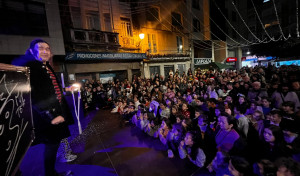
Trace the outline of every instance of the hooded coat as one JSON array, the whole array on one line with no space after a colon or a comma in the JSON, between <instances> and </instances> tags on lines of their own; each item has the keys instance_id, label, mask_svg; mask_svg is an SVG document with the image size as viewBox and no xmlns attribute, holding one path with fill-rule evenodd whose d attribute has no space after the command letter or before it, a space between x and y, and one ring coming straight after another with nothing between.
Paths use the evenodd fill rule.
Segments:
<instances>
[{"instance_id":1,"label":"hooded coat","mask_svg":"<svg viewBox=\"0 0 300 176\"><path fill-rule=\"evenodd\" d=\"M55 90L50 75L47 70L46 67L52 71L52 73L55 73L49 63L44 64L41 62L36 60L32 55L27 53L26 55L16 59L12 63L13 65L20 66L26 66L30 68L30 76L31 96L32 112L34 125L35 139L33 144L46 143L60 143L61 139L68 137L70 133L67 125L73 123L73 118L71 112L65 99L63 93L62 94L62 98L60 103L55 92ZM56 116L62 116L66 121L57 125L52 125L51 122ZM62 91L60 84L59 86L60 90ZM58 81L57 76L56 79Z\"/></svg>"}]
</instances>

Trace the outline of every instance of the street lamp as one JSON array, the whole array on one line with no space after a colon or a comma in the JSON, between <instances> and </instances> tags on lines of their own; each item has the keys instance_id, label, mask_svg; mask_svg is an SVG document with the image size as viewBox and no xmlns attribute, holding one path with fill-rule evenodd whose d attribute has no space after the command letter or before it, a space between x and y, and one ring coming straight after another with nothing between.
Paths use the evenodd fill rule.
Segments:
<instances>
[{"instance_id":1,"label":"street lamp","mask_svg":"<svg viewBox=\"0 0 300 176\"><path fill-rule=\"evenodd\" d=\"M145 36L145 34L144 33L140 33L139 36L140 39L143 40Z\"/></svg>"},{"instance_id":2,"label":"street lamp","mask_svg":"<svg viewBox=\"0 0 300 176\"><path fill-rule=\"evenodd\" d=\"M140 47L140 45L145 36L145 34L144 33L140 33L139 36L140 41L137 43L136 47ZM139 49L140 51L140 48Z\"/></svg>"},{"instance_id":3,"label":"street lamp","mask_svg":"<svg viewBox=\"0 0 300 176\"><path fill-rule=\"evenodd\" d=\"M248 55L252 53L248 50L246 53Z\"/></svg>"}]
</instances>

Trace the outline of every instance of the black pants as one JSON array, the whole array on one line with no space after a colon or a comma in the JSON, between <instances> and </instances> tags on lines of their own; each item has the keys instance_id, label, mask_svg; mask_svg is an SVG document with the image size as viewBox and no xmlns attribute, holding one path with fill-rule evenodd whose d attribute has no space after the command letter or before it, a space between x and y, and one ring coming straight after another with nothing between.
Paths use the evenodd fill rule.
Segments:
<instances>
[{"instance_id":1,"label":"black pants","mask_svg":"<svg viewBox=\"0 0 300 176\"><path fill-rule=\"evenodd\" d=\"M56 143L58 144L45 144L44 157L44 164L45 172L45 176L54 176L56 173L55 168L56 156L58 149L60 145L60 143Z\"/></svg>"}]
</instances>

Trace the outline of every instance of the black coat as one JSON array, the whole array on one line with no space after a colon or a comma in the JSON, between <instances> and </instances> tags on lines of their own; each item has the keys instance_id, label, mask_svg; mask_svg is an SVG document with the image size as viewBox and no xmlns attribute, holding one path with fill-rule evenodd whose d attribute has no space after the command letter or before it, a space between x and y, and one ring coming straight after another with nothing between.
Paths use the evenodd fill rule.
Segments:
<instances>
[{"instance_id":1,"label":"black coat","mask_svg":"<svg viewBox=\"0 0 300 176\"><path fill-rule=\"evenodd\" d=\"M15 60L11 63L18 66L26 66L30 68L30 76L31 96L32 110L34 126L35 135L35 139L34 144L43 143L58 143L64 138L71 136L67 125L73 123L73 118L63 94L61 104L56 96L54 87L52 83L52 79L47 71L46 66L54 73L54 71L48 62L45 66L42 62L35 60L32 56L24 56ZM62 116L65 118L65 122L57 125L51 125L51 120L58 116Z\"/></svg>"}]
</instances>

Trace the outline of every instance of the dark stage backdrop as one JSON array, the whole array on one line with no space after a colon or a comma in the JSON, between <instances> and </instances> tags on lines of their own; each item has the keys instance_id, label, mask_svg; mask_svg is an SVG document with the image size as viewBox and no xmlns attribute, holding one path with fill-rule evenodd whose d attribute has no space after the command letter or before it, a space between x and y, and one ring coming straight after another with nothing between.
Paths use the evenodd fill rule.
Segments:
<instances>
[{"instance_id":1,"label":"dark stage backdrop","mask_svg":"<svg viewBox=\"0 0 300 176\"><path fill-rule=\"evenodd\" d=\"M30 88L29 71L24 67L17 67L0 63L0 169L0 176L6 176L15 175L18 169L20 163L26 152L30 146L34 138L33 127L32 114L31 109Z\"/></svg>"}]
</instances>

